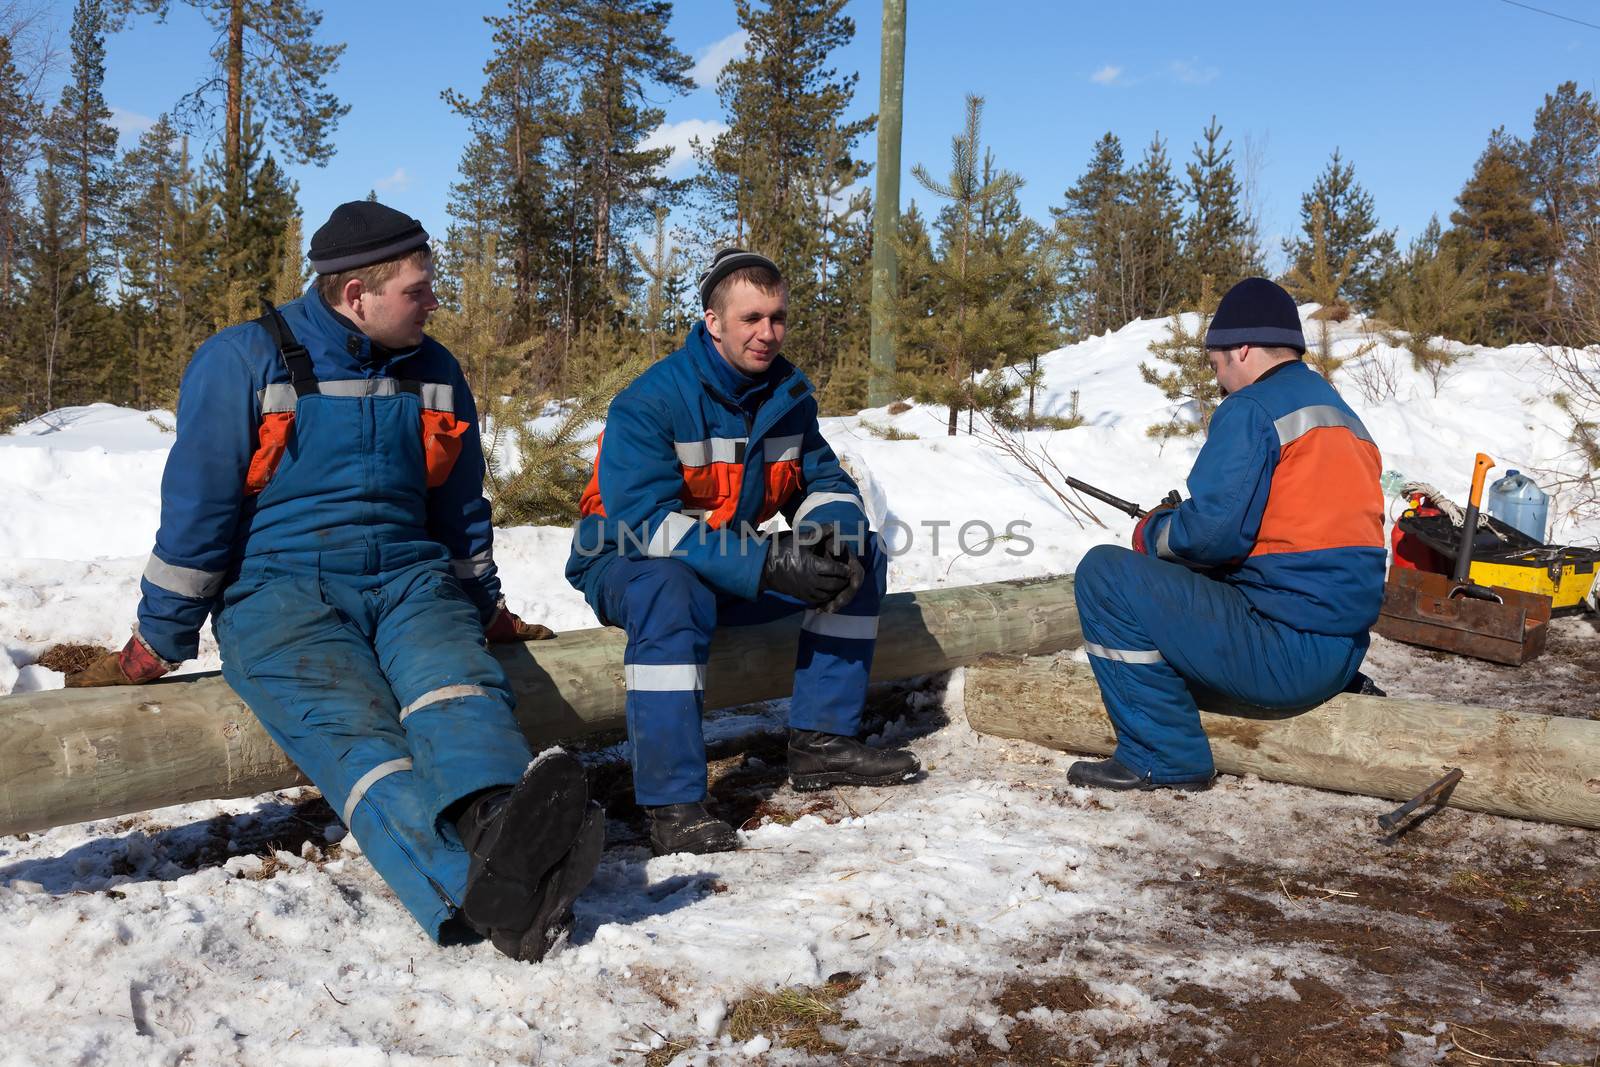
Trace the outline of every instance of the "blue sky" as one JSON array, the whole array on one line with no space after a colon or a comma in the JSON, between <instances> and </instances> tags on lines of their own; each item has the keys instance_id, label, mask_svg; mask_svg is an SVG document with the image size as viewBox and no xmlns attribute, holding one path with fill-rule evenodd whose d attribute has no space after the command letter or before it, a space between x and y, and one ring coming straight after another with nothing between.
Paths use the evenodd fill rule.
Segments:
<instances>
[{"instance_id":1,"label":"blue sky","mask_svg":"<svg viewBox=\"0 0 1600 1067\"><path fill-rule=\"evenodd\" d=\"M927 202L908 172L917 161L942 175L968 91L987 97L984 138L1003 166L1024 176L1023 207L1042 221L1082 170L1094 141L1108 129L1118 134L1132 159L1158 131L1180 164L1213 113L1240 157L1250 145L1265 232L1270 240L1296 228L1299 199L1336 145L1354 165L1386 225L1398 227L1403 242L1437 212L1444 219L1493 126L1526 135L1543 96L1566 78L1594 91L1600 31L1553 15L1600 25L1600 5L1590 0L1533 0L1547 15L1508 0L1354 0L1335 5L1233 0L1223 5L1147 0L1120 3L1026 0L909 0L902 199ZM352 108L337 133L338 156L325 168L295 167L309 234L336 204L374 190L442 235L448 194L467 130L439 99L446 86L475 96L491 40L482 16L503 10L493 2L392 0L382 5L328 5L321 39L349 43L331 86ZM175 2L169 24L142 19L108 41L107 98L129 134L171 105L206 73L212 34L195 12ZM730 0L678 0L671 27L681 49L697 59L707 86L667 102L666 142L711 129L721 116L710 76L740 46ZM835 55L839 70L861 72L854 112L876 110L881 15L878 0L852 0L857 39ZM72 4L53 0L63 41Z\"/></svg>"}]
</instances>

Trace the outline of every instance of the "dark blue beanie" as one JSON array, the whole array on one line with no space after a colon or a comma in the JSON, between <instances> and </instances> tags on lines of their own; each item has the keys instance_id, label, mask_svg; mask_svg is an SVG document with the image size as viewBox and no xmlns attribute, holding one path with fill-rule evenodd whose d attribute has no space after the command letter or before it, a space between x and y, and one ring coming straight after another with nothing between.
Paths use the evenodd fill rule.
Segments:
<instances>
[{"instance_id":1,"label":"dark blue beanie","mask_svg":"<svg viewBox=\"0 0 1600 1067\"><path fill-rule=\"evenodd\" d=\"M1268 279L1253 277L1237 283L1222 298L1206 332L1205 343L1206 348L1230 348L1245 344L1293 348L1303 355L1306 347L1296 303L1288 292Z\"/></svg>"}]
</instances>

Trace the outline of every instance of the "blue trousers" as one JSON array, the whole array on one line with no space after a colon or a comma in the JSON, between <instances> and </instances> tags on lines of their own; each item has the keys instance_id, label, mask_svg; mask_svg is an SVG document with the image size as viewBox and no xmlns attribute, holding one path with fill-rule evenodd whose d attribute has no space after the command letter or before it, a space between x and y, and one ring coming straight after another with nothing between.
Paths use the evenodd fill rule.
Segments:
<instances>
[{"instance_id":1,"label":"blue trousers","mask_svg":"<svg viewBox=\"0 0 1600 1067\"><path fill-rule=\"evenodd\" d=\"M1294 708L1317 704L1343 689L1358 669L1368 645L1368 635L1330 636L1303 632L1255 612L1239 588L1172 563L1115 546L1097 546L1086 555L1075 574L1075 595L1085 647L1119 742L1114 756L1121 764L1159 784L1207 778L1215 771L1210 747L1201 725L1192 687L1209 690L1245 704L1266 708Z\"/></svg>"},{"instance_id":2,"label":"blue trousers","mask_svg":"<svg viewBox=\"0 0 1600 1067\"><path fill-rule=\"evenodd\" d=\"M226 678L274 739L323 793L402 904L435 939L463 896L469 860L443 809L475 791L518 782L533 755L512 714L514 702L504 671L486 647L477 610L451 576L442 546L385 548L374 574L364 551L326 553L290 560L280 556L248 561L239 579L228 588L215 626Z\"/></svg>"},{"instance_id":3,"label":"blue trousers","mask_svg":"<svg viewBox=\"0 0 1600 1067\"><path fill-rule=\"evenodd\" d=\"M602 621L625 629L626 724L631 742L636 800L642 806L702 801L707 795L706 755L702 726L705 674L713 632L718 625L754 625L803 610L789 722L795 728L851 735L858 733L876 640L879 609L886 585L887 559L873 535L861 557L868 575L857 595L837 613L823 614L778 594L764 593L755 601L721 598L706 586L686 563L675 559L615 559L601 576Z\"/></svg>"}]
</instances>

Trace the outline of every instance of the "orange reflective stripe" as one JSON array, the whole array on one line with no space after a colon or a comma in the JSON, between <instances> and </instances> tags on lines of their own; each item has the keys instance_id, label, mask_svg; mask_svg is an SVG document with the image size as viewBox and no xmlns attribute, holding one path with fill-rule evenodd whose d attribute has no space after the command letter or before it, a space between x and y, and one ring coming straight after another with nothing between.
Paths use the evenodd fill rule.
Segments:
<instances>
[{"instance_id":1,"label":"orange reflective stripe","mask_svg":"<svg viewBox=\"0 0 1600 1067\"><path fill-rule=\"evenodd\" d=\"M293 429L294 411L266 413L262 416L258 434L258 446L251 458L247 473L246 492L252 496L262 492L273 475L286 450L288 439Z\"/></svg>"},{"instance_id":2,"label":"orange reflective stripe","mask_svg":"<svg viewBox=\"0 0 1600 1067\"><path fill-rule=\"evenodd\" d=\"M1383 547L1384 500L1380 485L1381 457L1375 445L1342 426L1312 428L1282 448L1252 556L1351 547Z\"/></svg>"}]
</instances>

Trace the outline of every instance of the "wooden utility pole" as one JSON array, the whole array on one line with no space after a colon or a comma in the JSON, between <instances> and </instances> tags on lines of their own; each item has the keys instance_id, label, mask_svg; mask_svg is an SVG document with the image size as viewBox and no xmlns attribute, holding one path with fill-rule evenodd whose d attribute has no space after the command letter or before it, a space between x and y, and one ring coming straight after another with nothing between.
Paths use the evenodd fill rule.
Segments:
<instances>
[{"instance_id":1,"label":"wooden utility pole","mask_svg":"<svg viewBox=\"0 0 1600 1067\"><path fill-rule=\"evenodd\" d=\"M876 192L874 213L868 405L876 408L894 401L896 309L898 294L898 234L906 20L906 0L883 0L879 111L877 135Z\"/></svg>"}]
</instances>

